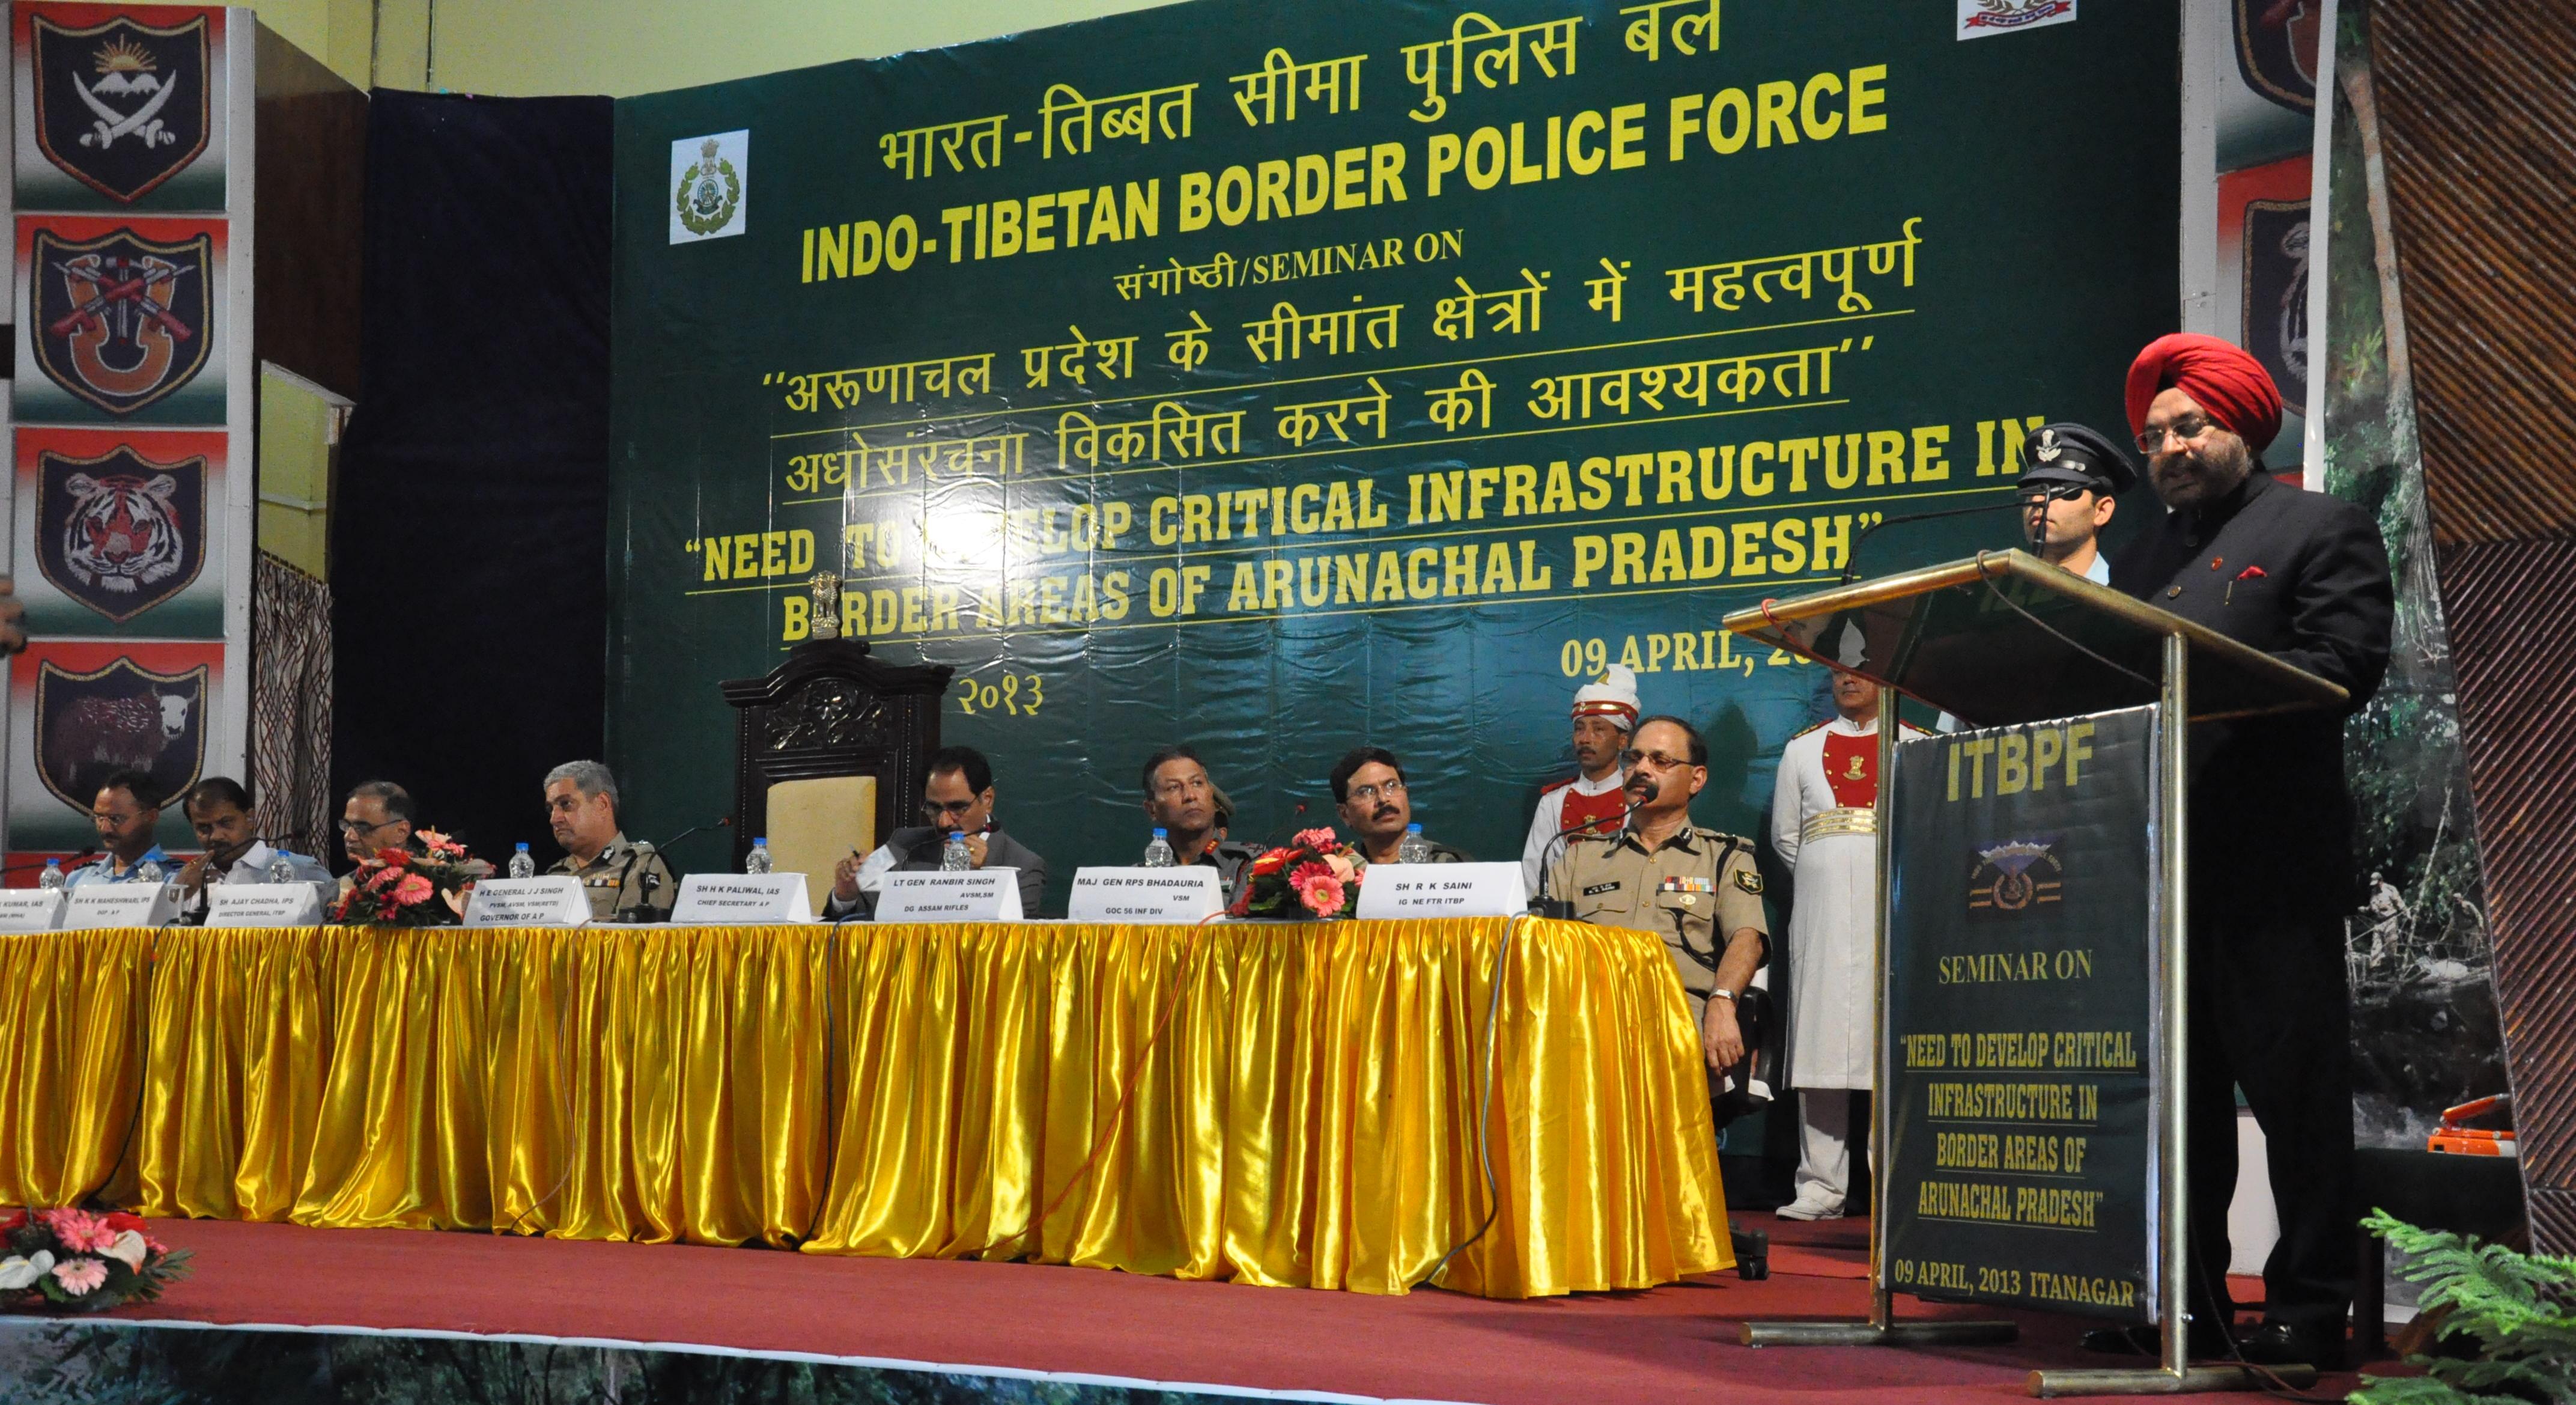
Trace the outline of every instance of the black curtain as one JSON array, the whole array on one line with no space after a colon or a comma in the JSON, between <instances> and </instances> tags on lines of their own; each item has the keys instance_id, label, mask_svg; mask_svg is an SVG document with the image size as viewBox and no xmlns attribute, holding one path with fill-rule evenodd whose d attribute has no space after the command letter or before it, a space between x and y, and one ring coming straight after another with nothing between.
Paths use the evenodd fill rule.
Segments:
<instances>
[{"instance_id":1,"label":"black curtain","mask_svg":"<svg viewBox=\"0 0 2576 1405\"><path fill-rule=\"evenodd\" d=\"M550 765L603 750L612 106L607 98L494 99L377 91L368 137L361 396L342 449L333 513L334 783L340 795L362 780L391 779L412 790L426 824L453 832L496 863L522 838L546 853L539 780Z\"/></svg>"}]
</instances>

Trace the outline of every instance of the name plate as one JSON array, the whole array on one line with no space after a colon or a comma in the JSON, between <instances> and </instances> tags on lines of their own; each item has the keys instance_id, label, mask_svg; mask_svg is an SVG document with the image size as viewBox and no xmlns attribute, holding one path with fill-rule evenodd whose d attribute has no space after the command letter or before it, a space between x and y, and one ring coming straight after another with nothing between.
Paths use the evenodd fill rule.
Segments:
<instances>
[{"instance_id":1,"label":"name plate","mask_svg":"<svg viewBox=\"0 0 2576 1405\"><path fill-rule=\"evenodd\" d=\"M1006 867L966 871L890 872L882 874L874 921L881 922L1022 921L1017 868Z\"/></svg>"},{"instance_id":2,"label":"name plate","mask_svg":"<svg viewBox=\"0 0 2576 1405\"><path fill-rule=\"evenodd\" d=\"M516 879L486 879L476 882L468 899L464 924L474 927L577 927L591 920L592 912L580 880L567 873Z\"/></svg>"},{"instance_id":3,"label":"name plate","mask_svg":"<svg viewBox=\"0 0 2576 1405\"><path fill-rule=\"evenodd\" d=\"M176 905L165 882L89 882L69 891L62 925L73 928L160 927L176 917Z\"/></svg>"},{"instance_id":4,"label":"name plate","mask_svg":"<svg viewBox=\"0 0 2576 1405\"><path fill-rule=\"evenodd\" d=\"M690 874L682 882L671 920L674 925L746 925L799 924L811 922L813 910L807 895L806 876L800 872L758 875Z\"/></svg>"},{"instance_id":5,"label":"name plate","mask_svg":"<svg viewBox=\"0 0 2576 1405\"><path fill-rule=\"evenodd\" d=\"M1192 866L1167 868L1123 867L1084 867L1077 869L1068 906L1069 922L1155 924L1193 924L1224 911L1224 893L1216 870L1207 866Z\"/></svg>"},{"instance_id":6,"label":"name plate","mask_svg":"<svg viewBox=\"0 0 2576 1405\"><path fill-rule=\"evenodd\" d=\"M65 890L33 888L0 890L0 934L23 934L53 931L60 927L64 910Z\"/></svg>"},{"instance_id":7,"label":"name plate","mask_svg":"<svg viewBox=\"0 0 2576 1405\"><path fill-rule=\"evenodd\" d=\"M295 927L319 925L323 920L317 887L309 882L243 884L214 884L208 888L209 905L205 925L211 927L255 928L260 927Z\"/></svg>"},{"instance_id":8,"label":"name plate","mask_svg":"<svg viewBox=\"0 0 2576 1405\"><path fill-rule=\"evenodd\" d=\"M1370 866L1363 877L1355 915L1364 920L1440 917L1506 917L1520 915L1529 909L1522 867L1516 863L1460 863L1456 864L1395 864Z\"/></svg>"}]
</instances>

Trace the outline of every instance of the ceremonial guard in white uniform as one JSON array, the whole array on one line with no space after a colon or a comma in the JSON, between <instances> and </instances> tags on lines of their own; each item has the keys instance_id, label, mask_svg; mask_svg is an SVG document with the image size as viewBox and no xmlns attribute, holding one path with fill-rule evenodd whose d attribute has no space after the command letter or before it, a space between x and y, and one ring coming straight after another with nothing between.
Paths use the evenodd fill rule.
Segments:
<instances>
[{"instance_id":1,"label":"ceremonial guard in white uniform","mask_svg":"<svg viewBox=\"0 0 2576 1405\"><path fill-rule=\"evenodd\" d=\"M1773 844L1794 879L1794 903L1785 948L1789 957L1789 1083L1799 1090L1802 1131L1795 1199L1778 1214L1807 1221L1842 1216L1850 1179L1850 1092L1872 1088L1874 1064L1874 926L1876 905L1877 691L1855 675L1837 673L1833 682L1838 716L1790 739L1778 767L1771 820ZM1919 728L1906 726L1906 736L1926 735Z\"/></svg>"},{"instance_id":2,"label":"ceremonial guard in white uniform","mask_svg":"<svg viewBox=\"0 0 2576 1405\"><path fill-rule=\"evenodd\" d=\"M1526 888L1534 895L1540 893L1548 868L1565 850L1559 838L1570 827L1582 826L1581 834L1617 834L1626 808L1623 790L1627 772L1619 760L1641 715L1635 675L1628 666L1613 664L1597 679L1577 690L1571 712L1573 749L1578 763L1578 775L1543 790L1536 807L1522 855ZM1571 894L1551 893L1551 897L1566 898Z\"/></svg>"}]
</instances>

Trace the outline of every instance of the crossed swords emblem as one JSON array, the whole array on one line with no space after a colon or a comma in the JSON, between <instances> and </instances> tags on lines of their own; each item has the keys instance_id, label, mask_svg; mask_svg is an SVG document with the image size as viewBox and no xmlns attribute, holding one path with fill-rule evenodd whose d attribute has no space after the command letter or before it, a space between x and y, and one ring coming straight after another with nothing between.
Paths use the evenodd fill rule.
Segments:
<instances>
[{"instance_id":1,"label":"crossed swords emblem","mask_svg":"<svg viewBox=\"0 0 2576 1405\"><path fill-rule=\"evenodd\" d=\"M161 291L164 284L173 284L191 269L169 260L148 256L138 260L108 259L92 252L53 265L70 282L87 282L97 291L47 327L48 336L67 336L85 321L105 321L104 313L112 309L118 314L118 336L131 336L128 311L140 312L142 319L159 326L176 341L188 340L194 333L171 314L169 301ZM126 275L139 264L140 274Z\"/></svg>"},{"instance_id":2,"label":"crossed swords emblem","mask_svg":"<svg viewBox=\"0 0 2576 1405\"><path fill-rule=\"evenodd\" d=\"M143 106L130 115L122 113L95 95L75 74L70 77L71 87L97 117L92 131L78 139L82 146L106 150L122 136L136 135L147 149L156 145L175 145L179 139L178 133L166 131L157 115L180 84L175 75L157 88Z\"/></svg>"}]
</instances>

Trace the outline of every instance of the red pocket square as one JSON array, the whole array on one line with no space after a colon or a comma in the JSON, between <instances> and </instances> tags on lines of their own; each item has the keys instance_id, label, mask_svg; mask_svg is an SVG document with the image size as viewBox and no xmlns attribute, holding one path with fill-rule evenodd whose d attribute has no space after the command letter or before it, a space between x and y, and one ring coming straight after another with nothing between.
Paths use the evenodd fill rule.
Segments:
<instances>
[{"instance_id":1,"label":"red pocket square","mask_svg":"<svg viewBox=\"0 0 2576 1405\"><path fill-rule=\"evenodd\" d=\"M2268 575L2260 566L2249 566L2234 579L2243 580L2254 578L2264 578Z\"/></svg>"}]
</instances>

